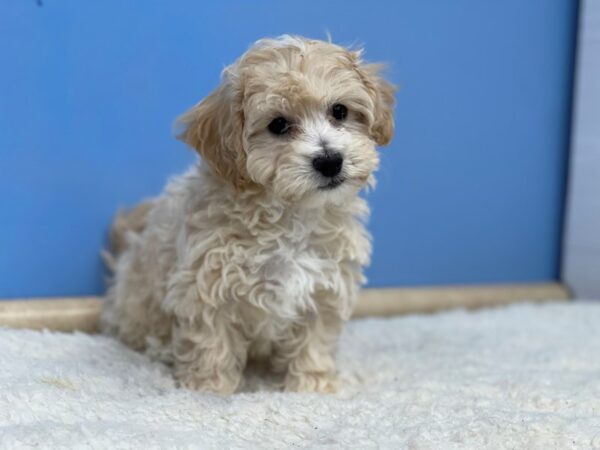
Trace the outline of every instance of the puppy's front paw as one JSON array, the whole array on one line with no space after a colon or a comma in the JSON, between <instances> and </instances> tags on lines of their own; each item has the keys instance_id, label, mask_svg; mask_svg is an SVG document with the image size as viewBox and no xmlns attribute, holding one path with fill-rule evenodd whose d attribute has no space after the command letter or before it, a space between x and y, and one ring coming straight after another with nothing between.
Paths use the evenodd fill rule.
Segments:
<instances>
[{"instance_id":1,"label":"puppy's front paw","mask_svg":"<svg viewBox=\"0 0 600 450\"><path fill-rule=\"evenodd\" d=\"M289 374L287 375L284 382L284 391L305 392L316 392L326 394L331 394L336 393L339 387L339 381L337 376L335 373L325 372L309 372L311 373Z\"/></svg>"},{"instance_id":2,"label":"puppy's front paw","mask_svg":"<svg viewBox=\"0 0 600 450\"><path fill-rule=\"evenodd\" d=\"M196 374L190 373L177 373L176 378L178 382L182 387L203 392L209 392L224 395L230 395L236 392L241 380L238 376L234 379L228 377L221 377L215 376L207 378L201 377Z\"/></svg>"}]
</instances>

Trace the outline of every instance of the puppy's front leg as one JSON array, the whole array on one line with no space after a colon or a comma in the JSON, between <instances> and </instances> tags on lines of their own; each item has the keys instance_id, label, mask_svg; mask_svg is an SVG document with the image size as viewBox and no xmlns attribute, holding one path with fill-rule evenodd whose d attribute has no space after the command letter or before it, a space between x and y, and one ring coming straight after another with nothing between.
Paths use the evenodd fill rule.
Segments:
<instances>
[{"instance_id":1,"label":"puppy's front leg","mask_svg":"<svg viewBox=\"0 0 600 450\"><path fill-rule=\"evenodd\" d=\"M173 331L174 367L175 377L186 387L203 391L210 391L222 394L230 394L235 392L241 383L246 362L248 345L242 334L230 321L227 314L216 311L214 315L204 315L212 318L211 323L188 323L179 321L175 326Z\"/></svg>"},{"instance_id":2,"label":"puppy's front leg","mask_svg":"<svg viewBox=\"0 0 600 450\"><path fill-rule=\"evenodd\" d=\"M277 370L287 370L283 388L288 391L308 391L326 393L333 393L337 391L338 383L334 355L343 320L335 315L320 315L310 319L307 324L295 326L289 338L278 344L272 361L273 367Z\"/></svg>"}]
</instances>

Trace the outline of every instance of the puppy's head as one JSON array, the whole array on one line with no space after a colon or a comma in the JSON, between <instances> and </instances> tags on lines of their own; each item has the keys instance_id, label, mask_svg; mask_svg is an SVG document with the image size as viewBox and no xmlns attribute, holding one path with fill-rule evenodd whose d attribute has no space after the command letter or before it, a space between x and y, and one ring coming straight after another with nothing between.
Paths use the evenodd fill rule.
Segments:
<instances>
[{"instance_id":1,"label":"puppy's head","mask_svg":"<svg viewBox=\"0 0 600 450\"><path fill-rule=\"evenodd\" d=\"M379 76L379 66L362 63L360 52L354 52L330 43L296 37L285 36L278 39L260 40L236 62L224 70L221 85L180 119L185 128L180 138L196 149L217 175L228 181L238 190L259 186L287 201L328 201L341 202L354 195L371 180L379 161L376 145L388 145L393 133L394 87Z\"/></svg>"}]
</instances>

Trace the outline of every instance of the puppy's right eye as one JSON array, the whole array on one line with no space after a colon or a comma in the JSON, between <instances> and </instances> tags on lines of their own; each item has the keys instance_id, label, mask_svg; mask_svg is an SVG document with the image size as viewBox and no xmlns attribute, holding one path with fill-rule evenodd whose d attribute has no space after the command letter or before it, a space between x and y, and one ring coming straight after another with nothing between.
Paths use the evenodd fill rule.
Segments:
<instances>
[{"instance_id":1,"label":"puppy's right eye","mask_svg":"<svg viewBox=\"0 0 600 450\"><path fill-rule=\"evenodd\" d=\"M286 134L289 130L291 124L285 118L281 117L277 117L270 122L268 126L269 131L275 135L281 135Z\"/></svg>"}]
</instances>

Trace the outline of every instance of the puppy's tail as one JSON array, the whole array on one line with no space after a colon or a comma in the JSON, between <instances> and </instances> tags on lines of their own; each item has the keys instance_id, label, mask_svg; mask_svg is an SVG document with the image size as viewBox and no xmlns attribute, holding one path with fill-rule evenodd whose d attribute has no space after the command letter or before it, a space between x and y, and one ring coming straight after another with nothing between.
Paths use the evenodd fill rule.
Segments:
<instances>
[{"instance_id":1,"label":"puppy's tail","mask_svg":"<svg viewBox=\"0 0 600 450\"><path fill-rule=\"evenodd\" d=\"M148 200L141 203L129 210L119 210L116 215L111 227L109 235L109 244L110 246L108 250L102 250L101 255L108 269L113 273L118 257L128 248L128 236L132 234L138 234L142 233L146 226L146 219L149 212L153 205L152 200Z\"/></svg>"}]
</instances>

